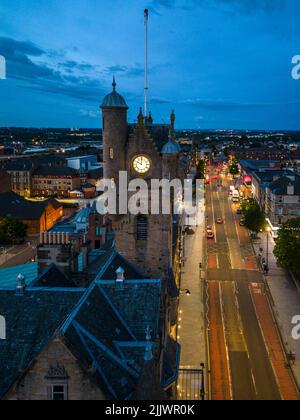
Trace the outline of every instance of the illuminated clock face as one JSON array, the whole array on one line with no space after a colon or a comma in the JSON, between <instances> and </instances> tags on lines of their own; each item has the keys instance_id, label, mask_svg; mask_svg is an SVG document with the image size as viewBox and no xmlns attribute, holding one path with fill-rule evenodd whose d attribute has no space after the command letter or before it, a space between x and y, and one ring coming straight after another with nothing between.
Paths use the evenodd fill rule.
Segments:
<instances>
[{"instance_id":1,"label":"illuminated clock face","mask_svg":"<svg viewBox=\"0 0 300 420\"><path fill-rule=\"evenodd\" d=\"M149 158L146 157L141 155L134 158L133 163L133 168L137 173L141 174L145 174L149 171L151 167L151 163L149 159Z\"/></svg>"}]
</instances>

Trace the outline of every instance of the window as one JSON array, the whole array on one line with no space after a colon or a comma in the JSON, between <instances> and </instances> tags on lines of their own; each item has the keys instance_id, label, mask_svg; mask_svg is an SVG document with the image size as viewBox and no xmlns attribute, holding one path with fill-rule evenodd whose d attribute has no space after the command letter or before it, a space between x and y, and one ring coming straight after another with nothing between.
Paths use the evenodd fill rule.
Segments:
<instances>
[{"instance_id":1,"label":"window","mask_svg":"<svg viewBox=\"0 0 300 420\"><path fill-rule=\"evenodd\" d=\"M67 400L67 386L65 385L51 385L51 400L54 401L63 401Z\"/></svg>"},{"instance_id":2,"label":"window","mask_svg":"<svg viewBox=\"0 0 300 420\"><path fill-rule=\"evenodd\" d=\"M111 148L109 150L110 159L113 160L114 158L114 150L115 149Z\"/></svg>"},{"instance_id":3,"label":"window","mask_svg":"<svg viewBox=\"0 0 300 420\"><path fill-rule=\"evenodd\" d=\"M138 216L137 219L137 241L146 241L148 238L148 221L147 217L143 216Z\"/></svg>"}]
</instances>

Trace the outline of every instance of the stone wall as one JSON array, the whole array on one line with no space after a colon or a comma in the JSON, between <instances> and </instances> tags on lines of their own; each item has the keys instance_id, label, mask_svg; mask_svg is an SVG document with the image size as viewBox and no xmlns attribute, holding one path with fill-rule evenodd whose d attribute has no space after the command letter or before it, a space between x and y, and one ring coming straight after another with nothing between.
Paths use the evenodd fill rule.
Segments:
<instances>
[{"instance_id":1,"label":"stone wall","mask_svg":"<svg viewBox=\"0 0 300 420\"><path fill-rule=\"evenodd\" d=\"M6 399L9 400L51 400L51 389L53 385L61 385L66 388L66 400L106 400L105 395L96 383L93 381L91 373L83 370L76 359L60 339L56 337L45 349L24 375L23 379L19 382L9 394Z\"/></svg>"}]
</instances>

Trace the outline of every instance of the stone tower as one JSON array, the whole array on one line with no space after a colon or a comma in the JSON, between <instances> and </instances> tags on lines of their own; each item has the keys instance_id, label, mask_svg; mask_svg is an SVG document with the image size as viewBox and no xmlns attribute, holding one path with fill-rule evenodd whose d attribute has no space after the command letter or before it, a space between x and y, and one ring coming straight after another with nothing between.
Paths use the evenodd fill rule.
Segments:
<instances>
[{"instance_id":1,"label":"stone tower","mask_svg":"<svg viewBox=\"0 0 300 420\"><path fill-rule=\"evenodd\" d=\"M152 178L159 180L163 178L173 179L178 177L179 159L179 146L172 137L175 116L172 112L171 127L166 125L153 125L152 115L145 117L140 109L137 124L127 126L126 117L128 108L123 97L116 92L114 80L114 90L110 95L106 96L101 107L103 112L104 174L107 179L114 179L118 185L119 171L127 171L129 181L137 178L141 178L148 183L149 191ZM164 278L169 274L173 258L173 214L162 214L154 215L150 213L146 215L134 215L130 214L124 215L110 216L115 233L116 247L117 251L148 277ZM148 207L151 208L151 201Z\"/></svg>"},{"instance_id":2,"label":"stone tower","mask_svg":"<svg viewBox=\"0 0 300 420\"><path fill-rule=\"evenodd\" d=\"M113 82L113 91L105 97L101 107L103 115L103 144L104 178L109 179L115 179L117 183L116 175L120 171L124 171L126 167L126 152L127 130L127 115L128 107L123 97L116 92L116 82L114 77Z\"/></svg>"}]
</instances>

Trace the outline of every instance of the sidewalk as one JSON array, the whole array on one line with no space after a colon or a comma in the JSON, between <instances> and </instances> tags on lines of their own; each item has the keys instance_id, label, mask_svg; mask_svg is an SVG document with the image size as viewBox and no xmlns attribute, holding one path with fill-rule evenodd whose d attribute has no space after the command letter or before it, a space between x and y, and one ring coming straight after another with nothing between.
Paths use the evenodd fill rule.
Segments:
<instances>
[{"instance_id":1,"label":"sidewalk","mask_svg":"<svg viewBox=\"0 0 300 420\"><path fill-rule=\"evenodd\" d=\"M178 340L181 345L181 368L200 369L201 362L206 364L206 345L204 319L203 291L204 283L201 279L199 264L203 259L203 234L204 236L203 226L197 228L193 227L195 235L185 235L185 255L186 261L182 276L181 289L183 290L187 289L192 293L188 296L184 293L180 296L179 317ZM201 275L204 276L204 271Z\"/></svg>"},{"instance_id":2,"label":"sidewalk","mask_svg":"<svg viewBox=\"0 0 300 420\"><path fill-rule=\"evenodd\" d=\"M293 352L296 356L296 361L294 366L292 366L299 387L300 385L300 340L297 341L292 339L292 318L296 315L300 315L300 295L296 286L288 272L277 266L277 262L273 252L275 244L274 240L269 235L269 265L270 271L267 280L272 296L274 304L274 310L281 333L286 349L287 353ZM267 244L267 237L265 233L261 238L262 239L254 242L254 248L257 256L259 253L259 249L263 247L263 256L266 256Z\"/></svg>"}]
</instances>

